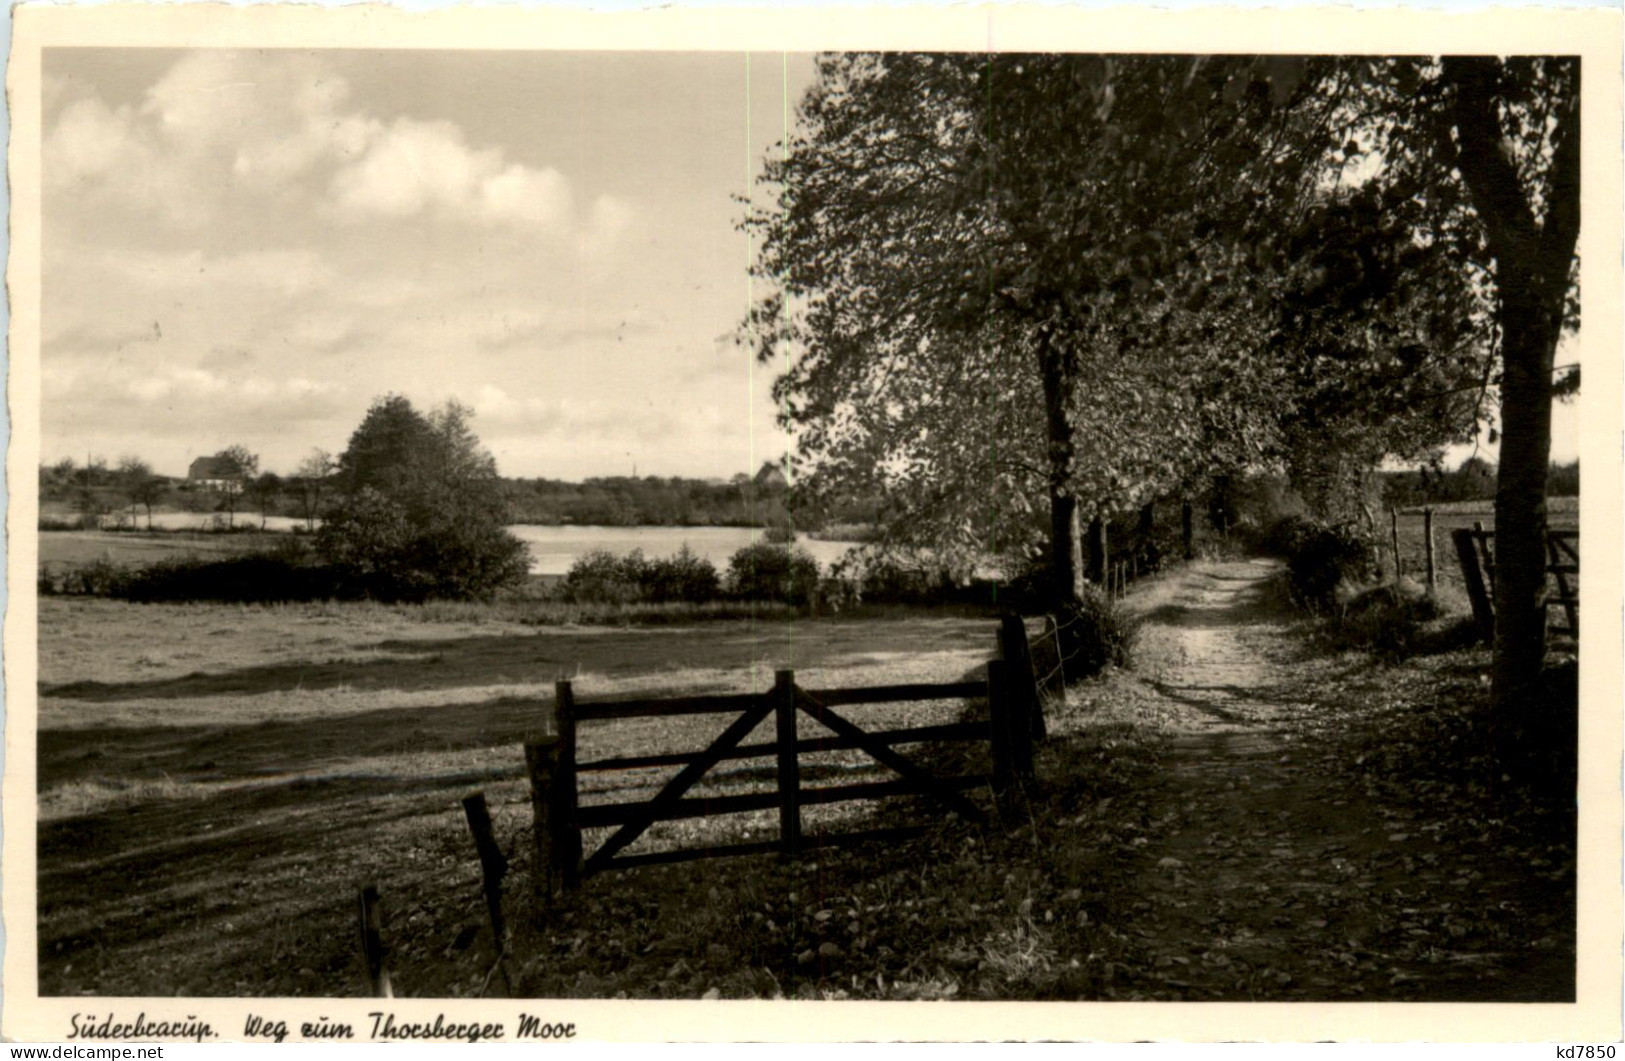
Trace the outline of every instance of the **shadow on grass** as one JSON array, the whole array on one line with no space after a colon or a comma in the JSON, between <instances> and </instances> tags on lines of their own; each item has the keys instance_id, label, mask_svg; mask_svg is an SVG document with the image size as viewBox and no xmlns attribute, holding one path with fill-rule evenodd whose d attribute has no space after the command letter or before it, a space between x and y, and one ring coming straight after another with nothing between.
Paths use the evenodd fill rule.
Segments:
<instances>
[{"instance_id":1,"label":"shadow on grass","mask_svg":"<svg viewBox=\"0 0 1625 1061\"><path fill-rule=\"evenodd\" d=\"M754 666L769 654L779 663L808 667L866 661L878 643L897 656L960 649L984 634L991 655L994 631L988 622L946 616L940 623L899 625L883 621L841 620L820 631L819 639L808 638L801 624L775 622L719 628L702 638L684 637L681 629L563 631L437 639L395 639L356 647L353 651L385 653L384 658L282 663L237 668L216 673L198 672L177 678L126 682L82 681L40 685L40 696L100 703L135 700L197 698L343 688L361 691L442 689L499 684L549 683L582 672L610 675L628 675L680 668L723 669Z\"/></svg>"}]
</instances>

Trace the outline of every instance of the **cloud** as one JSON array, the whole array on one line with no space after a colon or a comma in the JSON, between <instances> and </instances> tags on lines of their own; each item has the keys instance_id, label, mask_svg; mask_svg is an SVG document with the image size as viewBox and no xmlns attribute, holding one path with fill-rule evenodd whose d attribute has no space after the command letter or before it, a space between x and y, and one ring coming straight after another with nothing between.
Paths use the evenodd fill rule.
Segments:
<instances>
[{"instance_id":1,"label":"cloud","mask_svg":"<svg viewBox=\"0 0 1625 1061\"><path fill-rule=\"evenodd\" d=\"M580 235L580 248L583 254L589 257L596 258L617 246L626 232L631 228L634 218L631 206L619 198L608 195L601 195L594 200Z\"/></svg>"},{"instance_id":2,"label":"cloud","mask_svg":"<svg viewBox=\"0 0 1625 1061\"><path fill-rule=\"evenodd\" d=\"M205 50L183 56L146 91L142 104L111 106L92 93L63 104L45 137L44 164L48 186L86 203L113 203L195 228L222 222L234 223L271 205L358 223L429 217L495 229L514 226L574 239L583 253L598 254L614 246L633 216L627 203L603 195L578 212L571 183L558 169L515 162L500 146L469 144L463 129L451 122L402 116L388 122L354 104L350 85L312 54Z\"/></svg>"},{"instance_id":3,"label":"cloud","mask_svg":"<svg viewBox=\"0 0 1625 1061\"><path fill-rule=\"evenodd\" d=\"M536 169L507 161L499 148L470 148L458 126L442 121L430 122L401 118L371 139L364 153L353 163L339 170L332 180L331 196L342 214L351 217L406 217L431 212L495 226L516 223L559 231L567 230L574 220L573 192L567 179L553 168Z\"/></svg>"}]
</instances>

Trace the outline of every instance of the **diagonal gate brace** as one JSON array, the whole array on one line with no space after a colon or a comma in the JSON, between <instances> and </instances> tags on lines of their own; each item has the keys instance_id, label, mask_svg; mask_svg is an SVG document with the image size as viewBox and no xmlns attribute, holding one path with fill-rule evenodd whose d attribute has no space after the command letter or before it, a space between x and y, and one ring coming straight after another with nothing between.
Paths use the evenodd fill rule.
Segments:
<instances>
[{"instance_id":1,"label":"diagonal gate brace","mask_svg":"<svg viewBox=\"0 0 1625 1061\"><path fill-rule=\"evenodd\" d=\"M759 702L746 710L699 756L672 778L645 806L644 812L621 827L589 858L583 868L582 876L586 877L604 868L617 853L637 840L657 818L659 814L677 802L701 777L721 760L772 713L772 700L764 696Z\"/></svg>"},{"instance_id":2,"label":"diagonal gate brace","mask_svg":"<svg viewBox=\"0 0 1625 1061\"><path fill-rule=\"evenodd\" d=\"M805 690L797 688L796 703L801 710L840 736L847 738L876 760L917 785L922 793L940 800L971 821L982 822L983 816L979 808L956 791L940 783L937 778L896 751L890 746L839 715L815 699Z\"/></svg>"}]
</instances>

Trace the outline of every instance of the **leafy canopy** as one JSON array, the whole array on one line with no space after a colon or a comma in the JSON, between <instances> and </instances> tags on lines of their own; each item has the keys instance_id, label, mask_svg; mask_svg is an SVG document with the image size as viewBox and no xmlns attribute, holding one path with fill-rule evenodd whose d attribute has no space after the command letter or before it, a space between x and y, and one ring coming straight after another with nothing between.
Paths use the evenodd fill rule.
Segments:
<instances>
[{"instance_id":1,"label":"leafy canopy","mask_svg":"<svg viewBox=\"0 0 1625 1061\"><path fill-rule=\"evenodd\" d=\"M528 550L505 527L507 516L493 457L481 447L470 426L471 410L454 402L423 416L403 396L391 395L375 402L337 463L338 499L317 534L318 554L343 571L357 591L384 598L481 597L522 580L528 572Z\"/></svg>"}]
</instances>

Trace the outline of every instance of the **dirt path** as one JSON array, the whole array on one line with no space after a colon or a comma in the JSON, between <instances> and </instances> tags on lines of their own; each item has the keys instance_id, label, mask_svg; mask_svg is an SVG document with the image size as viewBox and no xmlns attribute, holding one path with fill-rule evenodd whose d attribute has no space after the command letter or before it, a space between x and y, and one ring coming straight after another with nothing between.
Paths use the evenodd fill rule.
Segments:
<instances>
[{"instance_id":1,"label":"dirt path","mask_svg":"<svg viewBox=\"0 0 1625 1061\"><path fill-rule=\"evenodd\" d=\"M1340 725L1349 715L1329 700L1349 700L1348 668L1309 650L1298 624L1271 585L1277 565L1256 561L1194 564L1147 591L1136 604L1144 619L1136 672L1120 676L1106 710L1157 732L1165 742L1156 780L1142 798L1123 908L1112 912L1140 951L1139 969L1126 972L1133 986L1157 998L1546 998L1572 971L1572 958L1557 948L1522 954L1502 953L1483 920L1486 899L1485 884L1497 876L1480 841L1443 816L1431 817L1425 805L1397 805L1376 788L1353 781Z\"/></svg>"}]
</instances>

